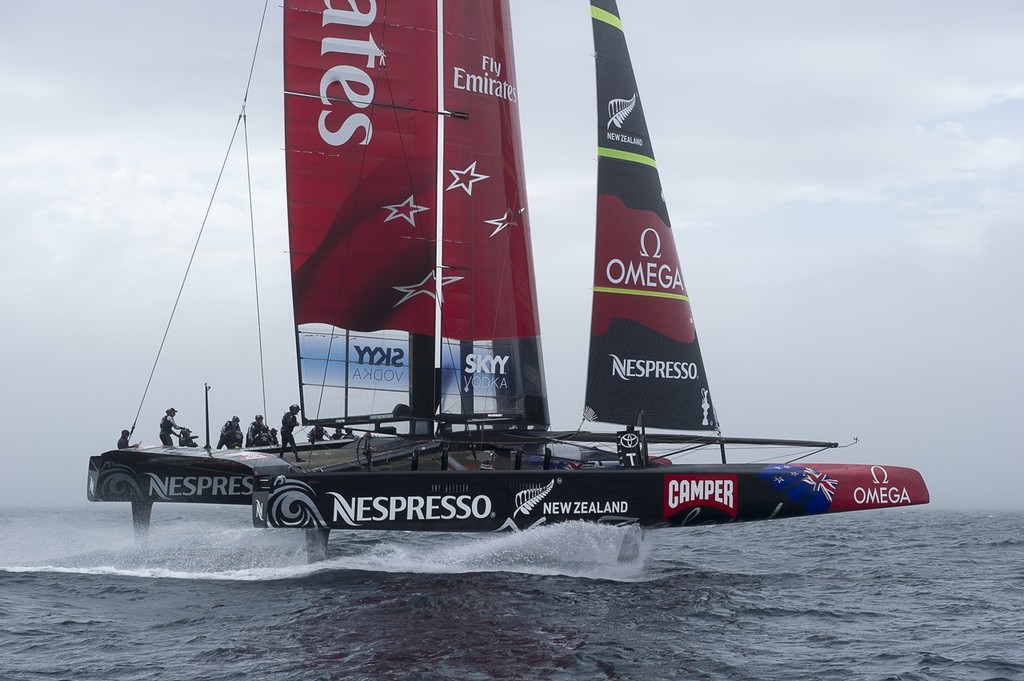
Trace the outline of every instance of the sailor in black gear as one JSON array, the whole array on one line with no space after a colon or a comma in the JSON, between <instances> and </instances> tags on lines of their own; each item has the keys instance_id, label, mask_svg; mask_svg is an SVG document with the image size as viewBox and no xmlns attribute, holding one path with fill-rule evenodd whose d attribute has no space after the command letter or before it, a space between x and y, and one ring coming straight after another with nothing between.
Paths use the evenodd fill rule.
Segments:
<instances>
[{"instance_id":1,"label":"sailor in black gear","mask_svg":"<svg viewBox=\"0 0 1024 681\"><path fill-rule=\"evenodd\" d=\"M118 441L117 446L120 449L125 449L130 448L129 438L130 434L130 430L121 430L121 436Z\"/></svg>"},{"instance_id":2,"label":"sailor in black gear","mask_svg":"<svg viewBox=\"0 0 1024 681\"><path fill-rule=\"evenodd\" d=\"M226 422L221 430L220 438L218 442L217 449L224 447L231 448L241 448L243 440L240 425L240 420L238 416L234 416L231 420Z\"/></svg>"},{"instance_id":3,"label":"sailor in black gear","mask_svg":"<svg viewBox=\"0 0 1024 681\"><path fill-rule=\"evenodd\" d=\"M174 421L174 417L177 413L175 408L168 408L160 423L160 440L164 446L173 446L173 442L171 436L175 430L180 437L180 429Z\"/></svg>"},{"instance_id":4,"label":"sailor in black gear","mask_svg":"<svg viewBox=\"0 0 1024 681\"><path fill-rule=\"evenodd\" d=\"M250 425L247 432L245 447L258 446L265 446L270 444L268 428L264 422L264 417L261 415L256 415L254 420Z\"/></svg>"},{"instance_id":5,"label":"sailor in black gear","mask_svg":"<svg viewBox=\"0 0 1024 681\"><path fill-rule=\"evenodd\" d=\"M328 437L325 428L321 425L317 425L308 433L308 439L311 444L316 442L328 440Z\"/></svg>"},{"instance_id":6,"label":"sailor in black gear","mask_svg":"<svg viewBox=\"0 0 1024 681\"><path fill-rule=\"evenodd\" d=\"M283 459L289 446L296 457L296 461L302 461L299 455L293 432L298 425L297 413L301 410L297 404L292 404L282 417L281 440L281 447L280 454Z\"/></svg>"},{"instance_id":7,"label":"sailor in black gear","mask_svg":"<svg viewBox=\"0 0 1024 681\"><path fill-rule=\"evenodd\" d=\"M182 427L179 436L179 446L184 447L198 447L195 437L191 433L191 431L187 428Z\"/></svg>"},{"instance_id":8,"label":"sailor in black gear","mask_svg":"<svg viewBox=\"0 0 1024 681\"><path fill-rule=\"evenodd\" d=\"M351 428L344 428L340 427L336 427L334 432L331 436L331 439L336 441L346 439L351 439L355 436L353 436Z\"/></svg>"}]
</instances>

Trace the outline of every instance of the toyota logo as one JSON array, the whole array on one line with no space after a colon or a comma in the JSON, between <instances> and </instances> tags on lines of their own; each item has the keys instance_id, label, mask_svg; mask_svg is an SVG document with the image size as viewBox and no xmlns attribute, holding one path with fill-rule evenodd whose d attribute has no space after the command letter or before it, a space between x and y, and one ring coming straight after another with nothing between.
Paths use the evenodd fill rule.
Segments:
<instances>
[{"instance_id":1,"label":"toyota logo","mask_svg":"<svg viewBox=\"0 0 1024 681\"><path fill-rule=\"evenodd\" d=\"M634 449L639 443L639 437L634 433L626 433L621 436L619 440L620 446L627 449Z\"/></svg>"}]
</instances>

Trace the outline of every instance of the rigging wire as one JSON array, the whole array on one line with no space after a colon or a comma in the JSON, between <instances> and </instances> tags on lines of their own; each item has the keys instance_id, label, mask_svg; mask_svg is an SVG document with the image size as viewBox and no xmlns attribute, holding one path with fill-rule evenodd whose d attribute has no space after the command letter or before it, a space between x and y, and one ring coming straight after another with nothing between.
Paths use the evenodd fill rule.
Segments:
<instances>
[{"instance_id":1,"label":"rigging wire","mask_svg":"<svg viewBox=\"0 0 1024 681\"><path fill-rule=\"evenodd\" d=\"M168 320L141 400L130 432L134 432L154 375L171 327L177 309L204 231L232 148L242 119L242 114L240 114L234 128L225 154L210 198L183 277L180 285Z\"/></svg>"},{"instance_id":2,"label":"rigging wire","mask_svg":"<svg viewBox=\"0 0 1024 681\"><path fill-rule=\"evenodd\" d=\"M253 263L253 269L259 360L263 414L267 414L267 402L264 358L257 258L250 157L248 138L246 108L249 92L255 71L255 67L269 6L269 0L265 0L264 7L251 62L241 111L248 197Z\"/></svg>"},{"instance_id":3,"label":"rigging wire","mask_svg":"<svg viewBox=\"0 0 1024 681\"><path fill-rule=\"evenodd\" d=\"M169 317L131 427L129 438L134 433L172 324L180 301L215 199L240 126L245 124L245 108L252 81L269 5L269 0L265 0L263 11L247 79L241 110L235 124L202 221ZM251 179L248 174L249 164L247 133L245 147L247 175L249 191L250 221L253 226L252 197ZM260 355L261 381L263 376L262 338L260 335ZM257 286L257 322L259 326L259 307ZM265 412L266 393L264 386L263 396ZM255 238L253 227L253 241L255 250ZM255 272L255 251L254 252L254 274Z\"/></svg>"},{"instance_id":4,"label":"rigging wire","mask_svg":"<svg viewBox=\"0 0 1024 681\"><path fill-rule=\"evenodd\" d=\"M253 269L259 360L263 414L267 415L267 407L264 354L263 348L262 329L257 258L250 157L248 139L246 108L249 92L255 71L255 67L269 6L269 0L265 0L265 3L254 49L244 95L241 114L243 129L243 135L250 223L253 263Z\"/></svg>"},{"instance_id":5,"label":"rigging wire","mask_svg":"<svg viewBox=\"0 0 1024 681\"><path fill-rule=\"evenodd\" d=\"M260 301L258 278L255 226L253 206L250 161L246 119L243 106L242 120L243 124L243 138L245 149L245 153L251 237L252 247L253 267L258 345L263 414L267 414L267 404L263 344Z\"/></svg>"}]
</instances>

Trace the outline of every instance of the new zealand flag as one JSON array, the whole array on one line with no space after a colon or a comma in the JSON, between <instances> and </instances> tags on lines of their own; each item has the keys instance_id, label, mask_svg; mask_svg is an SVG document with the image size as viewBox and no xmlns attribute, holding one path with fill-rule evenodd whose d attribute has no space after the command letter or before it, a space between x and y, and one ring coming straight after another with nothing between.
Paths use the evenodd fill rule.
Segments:
<instances>
[{"instance_id":1,"label":"new zealand flag","mask_svg":"<svg viewBox=\"0 0 1024 681\"><path fill-rule=\"evenodd\" d=\"M803 510L805 514L819 514L828 512L839 481L809 467L787 464L778 464L766 467L759 476L771 485L773 489L785 495L791 503Z\"/></svg>"}]
</instances>

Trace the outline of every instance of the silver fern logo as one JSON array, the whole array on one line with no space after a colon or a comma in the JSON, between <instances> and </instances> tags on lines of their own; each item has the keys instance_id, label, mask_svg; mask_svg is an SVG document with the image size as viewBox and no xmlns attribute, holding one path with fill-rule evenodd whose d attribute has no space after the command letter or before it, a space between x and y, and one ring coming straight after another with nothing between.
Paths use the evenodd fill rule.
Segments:
<instances>
[{"instance_id":1,"label":"silver fern logo","mask_svg":"<svg viewBox=\"0 0 1024 681\"><path fill-rule=\"evenodd\" d=\"M636 93L629 99L613 99L608 102L608 112L609 120L605 129L611 129L613 123L616 128L621 129L624 122L632 112L636 105L637 96Z\"/></svg>"},{"instance_id":2,"label":"silver fern logo","mask_svg":"<svg viewBox=\"0 0 1024 681\"><path fill-rule=\"evenodd\" d=\"M524 515L529 515L533 508L537 506L553 489L555 482L554 478L545 486L539 486L523 490L517 493L514 499L516 509L513 514L513 518L521 513Z\"/></svg>"}]
</instances>

